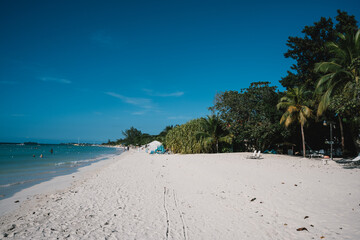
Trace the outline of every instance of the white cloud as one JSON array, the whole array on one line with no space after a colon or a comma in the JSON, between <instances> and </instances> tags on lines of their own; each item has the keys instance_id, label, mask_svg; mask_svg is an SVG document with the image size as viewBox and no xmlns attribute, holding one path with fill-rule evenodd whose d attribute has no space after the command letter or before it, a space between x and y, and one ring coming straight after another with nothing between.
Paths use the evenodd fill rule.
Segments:
<instances>
[{"instance_id":1,"label":"white cloud","mask_svg":"<svg viewBox=\"0 0 360 240\"><path fill-rule=\"evenodd\" d=\"M40 78L41 81L48 82L54 82L66 84L71 84L72 82L70 80L61 78L45 77Z\"/></svg>"},{"instance_id":2,"label":"white cloud","mask_svg":"<svg viewBox=\"0 0 360 240\"><path fill-rule=\"evenodd\" d=\"M143 115L149 112L154 111L156 112L156 107L152 101L151 99L143 98L137 98L129 97L119 94L112 92L106 92L104 93L108 95L117 98L128 104L133 105L140 108L142 110L133 112L132 115Z\"/></svg>"},{"instance_id":3,"label":"white cloud","mask_svg":"<svg viewBox=\"0 0 360 240\"><path fill-rule=\"evenodd\" d=\"M143 107L144 108L152 108L152 103L151 99L141 98L135 98L127 97L123 95L112 92L105 92L105 94L106 94L113 97L120 99L125 102L129 104L130 104Z\"/></svg>"},{"instance_id":4,"label":"white cloud","mask_svg":"<svg viewBox=\"0 0 360 240\"><path fill-rule=\"evenodd\" d=\"M175 92L165 93L156 92L152 90L148 89L144 89L142 90L148 94L148 95L158 97L179 97L185 94L183 93L185 92L179 91Z\"/></svg>"},{"instance_id":5,"label":"white cloud","mask_svg":"<svg viewBox=\"0 0 360 240\"><path fill-rule=\"evenodd\" d=\"M144 110L146 111L141 111L133 112L132 115L143 115L147 113L149 111Z\"/></svg>"}]
</instances>

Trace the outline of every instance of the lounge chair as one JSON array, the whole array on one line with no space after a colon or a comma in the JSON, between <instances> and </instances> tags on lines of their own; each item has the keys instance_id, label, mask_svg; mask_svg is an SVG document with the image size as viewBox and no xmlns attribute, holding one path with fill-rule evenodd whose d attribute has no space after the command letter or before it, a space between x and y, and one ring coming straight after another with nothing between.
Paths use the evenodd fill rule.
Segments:
<instances>
[{"instance_id":1,"label":"lounge chair","mask_svg":"<svg viewBox=\"0 0 360 240\"><path fill-rule=\"evenodd\" d=\"M261 157L261 151L259 150L255 157L256 159L260 159Z\"/></svg>"},{"instance_id":2,"label":"lounge chair","mask_svg":"<svg viewBox=\"0 0 360 240\"><path fill-rule=\"evenodd\" d=\"M256 156L257 151L255 150L252 155L245 157L248 159L254 159Z\"/></svg>"},{"instance_id":3,"label":"lounge chair","mask_svg":"<svg viewBox=\"0 0 360 240\"><path fill-rule=\"evenodd\" d=\"M167 152L166 151L163 146L164 145L159 146L155 151L155 153L159 154L163 154Z\"/></svg>"},{"instance_id":4,"label":"lounge chair","mask_svg":"<svg viewBox=\"0 0 360 240\"><path fill-rule=\"evenodd\" d=\"M260 150L257 152L256 153L256 149L253 154L254 155L252 155L247 158L252 159L260 159L261 155L261 151Z\"/></svg>"},{"instance_id":5,"label":"lounge chair","mask_svg":"<svg viewBox=\"0 0 360 240\"><path fill-rule=\"evenodd\" d=\"M356 157L350 161L351 166L354 166L360 164L360 152L357 157Z\"/></svg>"},{"instance_id":6,"label":"lounge chair","mask_svg":"<svg viewBox=\"0 0 360 240\"><path fill-rule=\"evenodd\" d=\"M334 161L340 164L343 164L354 167L355 165L359 165L360 163L360 152L359 155L353 159L348 159L336 160Z\"/></svg>"}]
</instances>

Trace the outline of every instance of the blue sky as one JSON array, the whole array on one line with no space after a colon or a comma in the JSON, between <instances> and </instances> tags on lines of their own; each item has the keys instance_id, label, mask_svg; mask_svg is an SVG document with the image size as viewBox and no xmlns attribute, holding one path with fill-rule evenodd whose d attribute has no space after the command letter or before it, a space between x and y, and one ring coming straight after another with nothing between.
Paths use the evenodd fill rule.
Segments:
<instances>
[{"instance_id":1,"label":"blue sky","mask_svg":"<svg viewBox=\"0 0 360 240\"><path fill-rule=\"evenodd\" d=\"M287 49L285 44L289 36L301 36L301 31L305 25L311 25L322 16L335 18L337 8L346 11L359 19L360 3L354 0L328 1L138 1L19 1L5 0L0 3L0 141L34 141L52 143L77 141L86 142L99 142L121 138L121 131L133 126L146 133L157 134L168 125L182 124L191 119L206 116L217 92L245 88L254 81L268 81L277 86L293 62L283 56Z\"/></svg>"}]
</instances>

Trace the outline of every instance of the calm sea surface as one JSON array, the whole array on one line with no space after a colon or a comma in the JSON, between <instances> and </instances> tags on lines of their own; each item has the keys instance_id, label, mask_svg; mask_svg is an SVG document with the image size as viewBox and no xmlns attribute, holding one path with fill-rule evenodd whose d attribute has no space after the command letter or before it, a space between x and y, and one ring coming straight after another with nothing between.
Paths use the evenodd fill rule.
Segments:
<instances>
[{"instance_id":1,"label":"calm sea surface","mask_svg":"<svg viewBox=\"0 0 360 240\"><path fill-rule=\"evenodd\" d=\"M111 155L119 154L123 151L113 148L95 146L83 146L61 145L27 145L5 144L0 144L0 200L11 196L15 193L23 189L44 181L48 180L56 176L68 174L75 172L80 167L88 165L97 161L103 160ZM41 159L40 155L44 156Z\"/></svg>"}]
</instances>

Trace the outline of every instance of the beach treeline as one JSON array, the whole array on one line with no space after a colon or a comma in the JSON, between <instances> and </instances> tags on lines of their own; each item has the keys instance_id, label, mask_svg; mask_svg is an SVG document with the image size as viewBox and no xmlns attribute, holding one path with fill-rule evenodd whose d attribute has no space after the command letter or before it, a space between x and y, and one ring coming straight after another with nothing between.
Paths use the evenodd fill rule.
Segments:
<instances>
[{"instance_id":1,"label":"beach treeline","mask_svg":"<svg viewBox=\"0 0 360 240\"><path fill-rule=\"evenodd\" d=\"M265 80L261 82L254 82L247 88L216 93L213 106L208 109L213 113L206 117L191 120L185 124L167 127L158 135L145 134L133 127L123 132L124 138L108 144L142 145L154 140L159 140L170 150L175 153L197 153L220 152L267 150L279 153L286 153L290 148L294 153L303 154L310 150L329 149L329 126L323 123L332 123L334 138L335 154L344 156L353 155L360 152L360 85L359 81L360 65L360 33L357 21L354 16L339 10L335 19L322 17L311 26L305 26L299 35L295 37L290 36L287 41L288 50L283 55L295 61L286 74L279 82L286 90L282 92Z\"/></svg>"}]
</instances>

